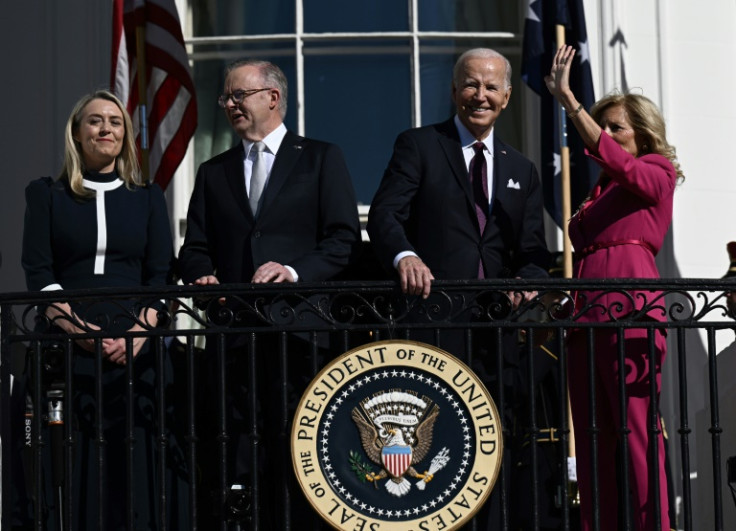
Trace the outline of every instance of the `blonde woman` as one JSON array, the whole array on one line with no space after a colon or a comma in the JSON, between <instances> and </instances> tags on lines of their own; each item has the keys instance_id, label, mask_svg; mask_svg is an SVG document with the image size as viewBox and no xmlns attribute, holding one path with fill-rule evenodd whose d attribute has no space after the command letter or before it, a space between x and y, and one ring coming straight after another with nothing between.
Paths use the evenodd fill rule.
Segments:
<instances>
[{"instance_id":1,"label":"blonde woman","mask_svg":"<svg viewBox=\"0 0 736 531\"><path fill-rule=\"evenodd\" d=\"M22 260L29 291L57 289L60 302L65 289L154 286L165 284L172 263L173 249L166 206L161 189L143 183L137 161L131 120L120 100L108 91L97 91L78 100L66 124L64 165L57 181L47 177L33 181L27 188ZM96 357L94 340L79 340L75 346L73 361L73 409L70 418L76 428L73 474L74 496L73 519L76 529L97 529L102 521L105 529L127 528L129 515L134 515L134 529L156 529L155 456L153 440L154 392L154 357L145 338L134 338L132 348L134 396L133 427L135 437L132 462L128 463L126 416L127 403L126 344L120 332L142 330L135 318L155 326L157 310L139 301L108 301L99 299L83 302L48 304L44 313L52 328L72 334L82 332L85 328L110 332L102 342L102 404L97 401ZM97 449L97 415L100 409L105 444ZM44 500L49 515L55 515L53 495ZM106 487L100 494L102 504L95 503L99 478ZM129 489L133 494L131 511L127 503ZM99 467L98 451L102 453L103 465Z\"/></svg>"},{"instance_id":2,"label":"blonde woman","mask_svg":"<svg viewBox=\"0 0 736 531\"><path fill-rule=\"evenodd\" d=\"M588 113L570 91L569 74L575 51L571 46L564 46L556 53L550 73L545 79L548 89L564 108L586 146L587 154L600 165L602 173L590 195L570 221L569 232L575 251L574 274L576 278L659 278L655 257L661 247L672 219L674 191L677 181L683 178L673 147L666 140L664 120L656 106L644 96L633 94L613 94L597 102ZM650 433L650 415L657 412L650 399L650 382L655 379L658 399L661 382L661 369L666 353L665 329L654 330L654 357L651 365L647 329L626 329L624 335L626 408L628 436L624 447L621 433L619 343L616 330L609 328L594 331L594 369L598 427L598 483L600 506L600 530L617 530L623 504L618 499L616 464L617 448L629 450L622 455L627 461L634 529L650 531L658 528L655 524L658 515L661 529L670 530L664 448L661 426L657 415L658 434ZM583 530L592 528L592 484L587 330L579 329L571 332L568 339L570 396L575 434ZM580 321L608 321L636 313L643 322L662 321L666 318L662 311L643 305L654 301L659 292L629 292L630 296L592 292L578 294L578 310L593 302L595 307L581 313ZM651 476L657 476L659 492L653 495L654 486ZM652 448L656 444L658 461L653 463Z\"/></svg>"}]
</instances>

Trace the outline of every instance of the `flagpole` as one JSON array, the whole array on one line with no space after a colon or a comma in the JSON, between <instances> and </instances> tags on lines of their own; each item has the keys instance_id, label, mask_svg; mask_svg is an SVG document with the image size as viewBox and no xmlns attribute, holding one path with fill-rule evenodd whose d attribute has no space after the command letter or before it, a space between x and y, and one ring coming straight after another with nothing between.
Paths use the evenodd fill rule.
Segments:
<instances>
[{"instance_id":1,"label":"flagpole","mask_svg":"<svg viewBox=\"0 0 736 531\"><path fill-rule=\"evenodd\" d=\"M148 135L147 112L147 89L145 47L145 21L141 21L136 27L136 55L138 90L139 118L140 127L139 129L140 137L141 170L144 182L149 182L149 154Z\"/></svg>"},{"instance_id":2,"label":"flagpole","mask_svg":"<svg viewBox=\"0 0 736 531\"><path fill-rule=\"evenodd\" d=\"M561 220L563 231L563 270L564 278L572 278L572 248L568 230L568 226L571 213L570 168L570 152L567 140L567 134L565 114L565 109L559 104L558 111L560 134L561 182ZM574 460L576 456L575 447L575 441L570 401L568 392L567 409L567 419L570 430L568 438L568 453L569 459ZM556 24L556 33L557 49L566 44L564 25ZM568 465L568 472L571 466ZM568 388L570 383L568 380Z\"/></svg>"},{"instance_id":3,"label":"flagpole","mask_svg":"<svg viewBox=\"0 0 736 531\"><path fill-rule=\"evenodd\" d=\"M565 110L560 104L558 110L560 132L561 152L560 150L561 162L561 217L563 233L564 278L572 278L572 249L568 231L568 223L571 216L570 168L570 152L567 140L567 135L565 115ZM557 49L566 44L565 35L565 26L558 24L556 30Z\"/></svg>"}]
</instances>

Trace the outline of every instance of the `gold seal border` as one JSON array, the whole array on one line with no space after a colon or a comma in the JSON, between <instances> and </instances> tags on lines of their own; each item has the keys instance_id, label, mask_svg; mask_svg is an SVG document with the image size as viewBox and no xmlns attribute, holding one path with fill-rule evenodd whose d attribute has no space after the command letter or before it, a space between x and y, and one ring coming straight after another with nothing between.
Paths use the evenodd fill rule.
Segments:
<instances>
[{"instance_id":1,"label":"gold seal border","mask_svg":"<svg viewBox=\"0 0 736 531\"><path fill-rule=\"evenodd\" d=\"M292 464L301 488L310 503L323 519L337 529L356 529L370 531L420 531L438 529L456 529L473 517L489 496L498 477L503 449L503 441L500 418L492 397L478 377L461 361L450 353L428 344L407 340L385 340L359 346L339 356L321 370L308 386L302 397L293 419L291 435ZM323 473L319 463L319 427L326 407L343 386L370 371L388 367L416 368L432 374L446 383L464 403L471 416L476 445L474 461L465 481L456 494L442 507L419 518L399 521L383 520L367 515L342 500Z\"/></svg>"}]
</instances>

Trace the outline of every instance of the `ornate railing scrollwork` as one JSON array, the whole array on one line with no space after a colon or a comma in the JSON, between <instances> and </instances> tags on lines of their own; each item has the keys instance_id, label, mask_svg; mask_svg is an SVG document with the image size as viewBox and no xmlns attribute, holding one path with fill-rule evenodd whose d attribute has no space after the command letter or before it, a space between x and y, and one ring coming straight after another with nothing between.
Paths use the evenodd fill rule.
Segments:
<instances>
[{"instance_id":1,"label":"ornate railing scrollwork","mask_svg":"<svg viewBox=\"0 0 736 531\"><path fill-rule=\"evenodd\" d=\"M60 321L68 321L93 338L101 335L97 328L128 328L135 323L143 329L142 335L154 335L160 330L175 326L179 333L209 331L275 330L318 331L391 328L417 324L434 328L457 327L459 323L470 323L474 326L535 326L560 327L583 326L592 320L631 326L653 316L667 327L696 327L705 323L717 323L721 328L732 323L725 293L736 290L734 280L639 280L621 279L592 281L511 279L492 281L437 281L427 299L403 295L393 282L354 282L264 285L174 286L159 289L143 288L131 291L109 289L55 292L1 294L0 304L12 307L15 334L29 337L53 333ZM73 315L59 307L54 318L34 310L38 307L52 305L60 300L60 294L75 307ZM158 323L151 323L139 314L142 303L157 308ZM515 307L513 299L523 301Z\"/></svg>"}]
</instances>

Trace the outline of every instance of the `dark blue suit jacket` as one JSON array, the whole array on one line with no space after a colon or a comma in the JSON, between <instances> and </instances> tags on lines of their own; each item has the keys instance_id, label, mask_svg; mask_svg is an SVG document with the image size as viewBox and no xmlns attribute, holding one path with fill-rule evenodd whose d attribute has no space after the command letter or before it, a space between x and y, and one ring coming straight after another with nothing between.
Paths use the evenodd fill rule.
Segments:
<instances>
[{"instance_id":1,"label":"dark blue suit jacket","mask_svg":"<svg viewBox=\"0 0 736 531\"><path fill-rule=\"evenodd\" d=\"M451 119L442 123L405 131L397 137L393 154L371 206L367 229L377 256L386 269L393 271L392 260L401 251L412 250L425 262L437 279L477 279L479 259L483 262L486 278L539 278L547 276L549 257L544 237L543 216L543 197L537 172L532 162L494 136L494 186L489 215L482 237L475 212L471 186L456 126Z\"/></svg>"},{"instance_id":2,"label":"dark blue suit jacket","mask_svg":"<svg viewBox=\"0 0 736 531\"><path fill-rule=\"evenodd\" d=\"M188 212L186 237L179 254L179 264L183 281L189 283L202 276L214 274L221 283L249 283L256 269L265 262L274 261L294 268L302 281L317 281L329 279L342 271L354 256L360 239L360 230L355 196L350 176L340 149L335 145L305 138L287 132L277 153L263 197L258 218L254 218L249 206L244 178L244 151L242 143L202 164L199 169Z\"/></svg>"}]
</instances>

